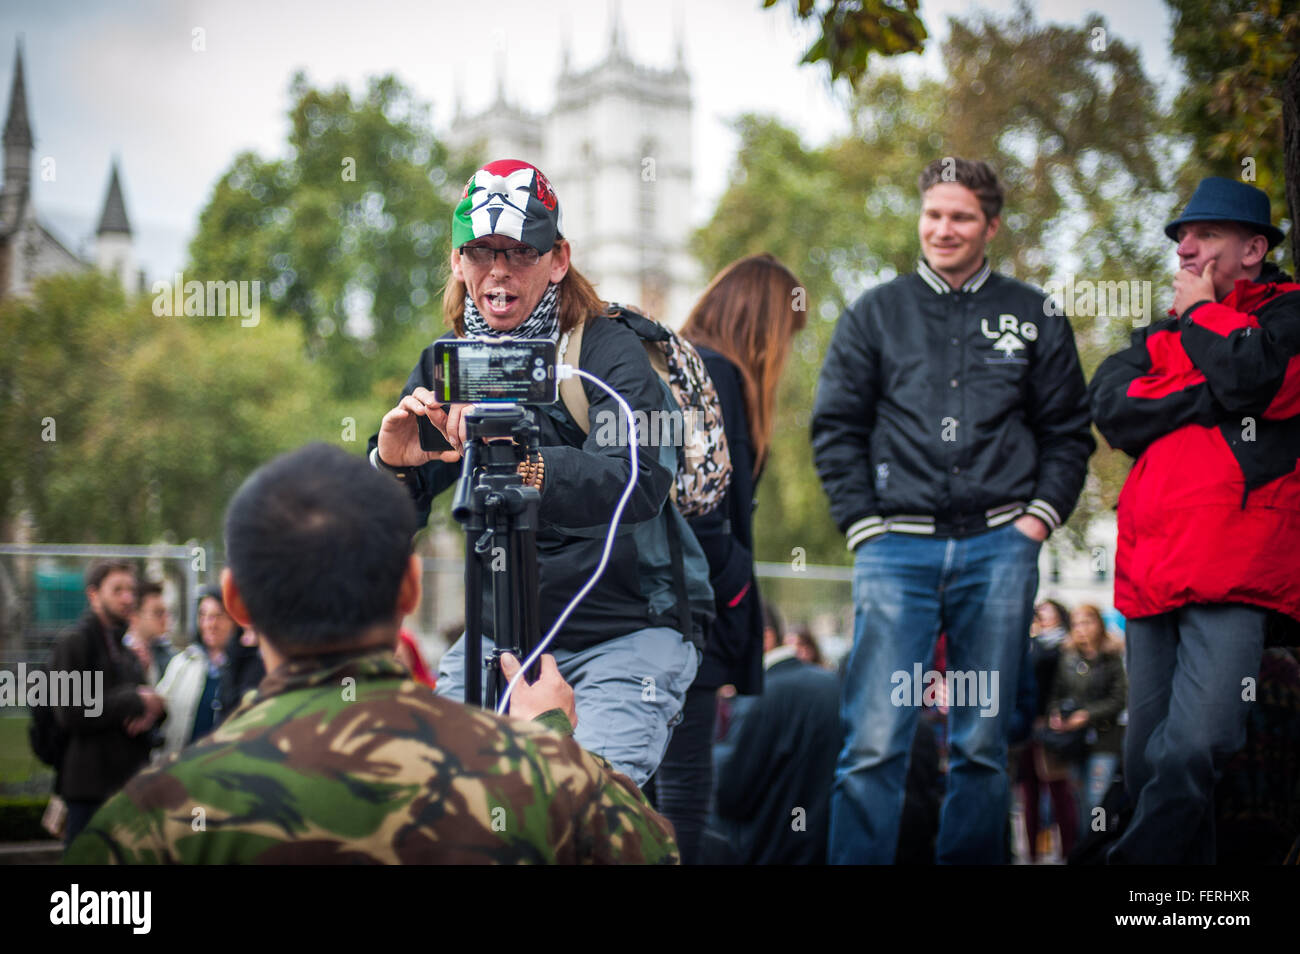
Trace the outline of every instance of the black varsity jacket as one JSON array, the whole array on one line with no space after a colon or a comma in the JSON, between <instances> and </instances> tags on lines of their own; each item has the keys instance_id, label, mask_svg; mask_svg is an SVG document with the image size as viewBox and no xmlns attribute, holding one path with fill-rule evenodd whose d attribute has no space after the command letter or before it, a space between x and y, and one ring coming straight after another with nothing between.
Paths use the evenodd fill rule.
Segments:
<instances>
[{"instance_id":1,"label":"black varsity jacket","mask_svg":"<svg viewBox=\"0 0 1300 954\"><path fill-rule=\"evenodd\" d=\"M1055 529L1069 517L1083 485L1088 458L1093 450L1086 388L1069 320L1048 307L1043 293L1029 285L992 272L987 263L959 289L952 289L923 259L917 270L866 292L840 317L820 375L812 421L814 460L835 520L852 548L886 531L942 536L966 536L1001 525L1027 512Z\"/></svg>"}]
</instances>

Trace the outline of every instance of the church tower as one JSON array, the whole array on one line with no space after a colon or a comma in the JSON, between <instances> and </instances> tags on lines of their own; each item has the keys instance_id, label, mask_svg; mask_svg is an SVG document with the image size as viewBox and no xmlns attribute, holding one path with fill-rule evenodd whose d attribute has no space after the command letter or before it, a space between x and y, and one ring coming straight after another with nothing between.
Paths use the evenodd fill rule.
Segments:
<instances>
[{"instance_id":1,"label":"church tower","mask_svg":"<svg viewBox=\"0 0 1300 954\"><path fill-rule=\"evenodd\" d=\"M33 159L35 142L30 122L22 46L20 41L16 47L8 110L2 135L4 183L0 193L0 298L28 294L40 279L47 276L82 271L94 263L85 261L63 244L39 218L33 197ZM106 206L105 219L110 226L119 225L125 232L128 268L130 236L115 172L109 195L116 195L116 213L110 217ZM113 259L120 259L121 238L117 238L119 249ZM47 163L54 160L41 159L42 174Z\"/></svg>"},{"instance_id":2,"label":"church tower","mask_svg":"<svg viewBox=\"0 0 1300 954\"><path fill-rule=\"evenodd\" d=\"M680 26L677 31L673 66L667 70L639 66L629 56L618 6L612 4L607 52L602 62L584 71L573 70L567 36L562 42L555 105L543 116L533 116L506 102L503 63L498 59L496 101L481 113L465 117L457 103L447 142L459 151L474 147L480 159L517 158L536 164L550 177L562 204L565 236L573 243L575 262L603 298L639 307L676 328L682 324L702 287L687 246L691 230L691 97Z\"/></svg>"},{"instance_id":3,"label":"church tower","mask_svg":"<svg viewBox=\"0 0 1300 954\"><path fill-rule=\"evenodd\" d=\"M119 177L118 165L115 159L112 164L108 189L96 234L95 249L95 265L100 270L116 276L126 291L131 292L134 275L132 255L132 232L126 213Z\"/></svg>"},{"instance_id":4,"label":"church tower","mask_svg":"<svg viewBox=\"0 0 1300 954\"><path fill-rule=\"evenodd\" d=\"M3 133L4 165L4 185L0 197L0 222L6 232L15 230L29 202L31 191L31 165L34 140L29 120L21 44L17 44L14 70L7 117Z\"/></svg>"},{"instance_id":5,"label":"church tower","mask_svg":"<svg viewBox=\"0 0 1300 954\"><path fill-rule=\"evenodd\" d=\"M676 328L684 321L698 291L694 264L685 246L691 230L691 96L680 31L677 36L674 66L666 71L634 64L625 46L619 8L612 5L608 51L603 61L586 71L574 72L564 57L555 106L546 119L544 169L564 204L565 229L580 268L595 282L600 297L637 306Z\"/></svg>"}]
</instances>

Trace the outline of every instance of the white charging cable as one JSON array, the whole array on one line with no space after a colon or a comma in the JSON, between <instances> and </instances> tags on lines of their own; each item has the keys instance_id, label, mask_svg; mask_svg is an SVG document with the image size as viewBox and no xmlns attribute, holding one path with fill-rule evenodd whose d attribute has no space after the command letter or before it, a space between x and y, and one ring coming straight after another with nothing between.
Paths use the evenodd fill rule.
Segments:
<instances>
[{"instance_id":1,"label":"white charging cable","mask_svg":"<svg viewBox=\"0 0 1300 954\"><path fill-rule=\"evenodd\" d=\"M639 444L636 423L631 409L622 396L600 379L583 370L564 364L557 364L557 380L564 380L576 374L598 385L616 401L627 417L631 465L629 481L614 510L601 558L595 571L583 587L579 590L556 620L546 636L523 663L518 673L511 679L496 708L497 714L503 714L507 711L511 694L516 684L530 667L545 651L571 613L602 576L608 562L622 513L636 485L639 465Z\"/></svg>"}]
</instances>

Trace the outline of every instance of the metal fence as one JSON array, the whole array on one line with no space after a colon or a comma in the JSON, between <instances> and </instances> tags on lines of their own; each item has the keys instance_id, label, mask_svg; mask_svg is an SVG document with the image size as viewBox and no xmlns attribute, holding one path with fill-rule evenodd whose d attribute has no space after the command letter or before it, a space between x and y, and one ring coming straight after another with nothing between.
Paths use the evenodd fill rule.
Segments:
<instances>
[{"instance_id":1,"label":"metal fence","mask_svg":"<svg viewBox=\"0 0 1300 954\"><path fill-rule=\"evenodd\" d=\"M787 564L758 563L756 569L763 597L778 608L787 626L808 625L828 659L836 662L850 647L852 631L851 569L841 567L807 566L796 569ZM463 630L464 609L463 559L423 557L423 594L419 610L404 624L419 640L429 662L434 663Z\"/></svg>"},{"instance_id":2,"label":"metal fence","mask_svg":"<svg viewBox=\"0 0 1300 954\"><path fill-rule=\"evenodd\" d=\"M136 565L140 578L161 582L169 612L177 624L173 632L186 642L194 627L194 596L200 583L203 561L192 546L132 546L0 544L0 668L12 668L22 661L34 666L46 662L57 636L83 613L87 606L84 582L86 570L99 560L122 560Z\"/></svg>"},{"instance_id":3,"label":"metal fence","mask_svg":"<svg viewBox=\"0 0 1300 954\"><path fill-rule=\"evenodd\" d=\"M187 644L194 631L194 598L199 586L218 581L225 557L217 547L190 544L182 546L0 545L0 669L20 661L43 663L59 631L77 618L85 607L83 573L95 559L121 559L136 563L142 577L162 582L168 609L175 623L171 635L176 646ZM832 662L848 652L852 636L852 569L795 563L758 563L756 569L762 593L779 611L788 628L801 624L809 627ZM436 554L456 553L461 538L446 531L422 542L423 594L420 606L404 625L418 637L430 662L435 661L462 630L464 615L463 558ZM1105 573L1095 573L1096 559L1085 551L1064 559L1050 544L1041 555L1039 599L1052 596L1075 602L1086 600L1108 608L1111 584Z\"/></svg>"}]
</instances>

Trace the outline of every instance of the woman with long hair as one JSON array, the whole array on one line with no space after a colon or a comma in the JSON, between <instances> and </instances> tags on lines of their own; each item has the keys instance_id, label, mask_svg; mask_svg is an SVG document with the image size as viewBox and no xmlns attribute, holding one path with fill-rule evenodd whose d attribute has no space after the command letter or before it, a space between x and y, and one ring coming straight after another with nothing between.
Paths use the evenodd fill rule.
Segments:
<instances>
[{"instance_id":1,"label":"woman with long hair","mask_svg":"<svg viewBox=\"0 0 1300 954\"><path fill-rule=\"evenodd\" d=\"M161 756L171 755L208 734L221 722L225 714L223 701L229 694L222 691L229 679L228 652L244 632L226 610L220 589L209 585L200 591L197 602L197 622L195 638L171 660L158 685L158 692L167 702L168 718L162 727L163 741Z\"/></svg>"},{"instance_id":2,"label":"woman with long hair","mask_svg":"<svg viewBox=\"0 0 1300 954\"><path fill-rule=\"evenodd\" d=\"M1070 766L1080 810L1081 831L1087 831L1093 809L1099 806L1114 777L1122 749L1123 729L1118 717L1126 708L1127 682L1120 652L1107 633L1101 612L1095 605L1081 604L1070 615L1070 638L1061 655L1049 708L1051 729L1061 732L1084 732L1084 751L1081 760Z\"/></svg>"},{"instance_id":3,"label":"woman with long hair","mask_svg":"<svg viewBox=\"0 0 1300 954\"><path fill-rule=\"evenodd\" d=\"M604 571L564 622L549 647L561 676L577 689L575 740L642 785L658 766L697 668L709 608L703 555L690 539L674 548L689 533L669 498L676 474L656 453L638 452L635 486L622 513L623 528L605 552L604 525L623 499L634 461L621 431L611 441L603 421L625 421L618 398L590 380L569 380L586 407L562 395L560 402L530 406L539 446L518 459L521 482L537 490L537 625L547 633L599 565ZM573 264L569 242L562 233L560 200L541 170L521 160L500 158L475 170L453 212L448 263L452 272L442 300L450 337L550 339L562 360L605 384L627 404L633 417L664 414L673 396L655 372L641 339L621 311L615 316ZM461 472L467 404L442 405L433 392L432 344L420 356L396 406L386 414L371 442L371 463L406 484L423 527L436 497L457 485ZM464 698L466 659L462 637L439 660L436 692L446 697ZM417 420L422 416L443 433L451 451L424 451L420 444ZM482 635L488 653L495 633L490 573L484 572ZM695 593L695 603L682 608L675 596L681 586ZM654 692L641 696L642 685L653 685Z\"/></svg>"},{"instance_id":4,"label":"woman with long hair","mask_svg":"<svg viewBox=\"0 0 1300 954\"><path fill-rule=\"evenodd\" d=\"M763 615L754 573L752 522L755 489L769 454L775 417L777 387L795 334L805 326L804 295L795 275L770 254L743 257L722 270L708 286L679 333L697 348L718 393L733 470L732 483L718 508L689 522L708 559L717 612L697 675L687 695L683 721L677 726L655 780L658 808L675 824L684 864L696 861L712 785L712 752L716 689L730 683L741 694L759 694L763 687Z\"/></svg>"}]
</instances>

